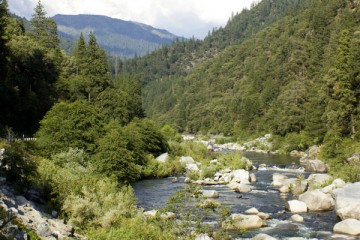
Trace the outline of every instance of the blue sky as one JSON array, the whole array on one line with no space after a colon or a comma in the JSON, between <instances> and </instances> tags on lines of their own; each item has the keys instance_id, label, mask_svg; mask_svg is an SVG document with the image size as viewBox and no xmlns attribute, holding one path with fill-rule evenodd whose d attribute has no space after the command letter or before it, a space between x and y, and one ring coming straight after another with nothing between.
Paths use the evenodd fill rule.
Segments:
<instances>
[{"instance_id":1,"label":"blue sky","mask_svg":"<svg viewBox=\"0 0 360 240\"><path fill-rule=\"evenodd\" d=\"M110 17L139 22L144 23L159 28L165 29L179 36L202 38L211 30L215 27L224 26L232 13L241 12L242 9L249 8L253 0L161 0L68 0L41 0L49 17L59 13L64 14L90 14L105 15ZM8 0L9 8L11 12L26 18L30 19L37 0Z\"/></svg>"}]
</instances>

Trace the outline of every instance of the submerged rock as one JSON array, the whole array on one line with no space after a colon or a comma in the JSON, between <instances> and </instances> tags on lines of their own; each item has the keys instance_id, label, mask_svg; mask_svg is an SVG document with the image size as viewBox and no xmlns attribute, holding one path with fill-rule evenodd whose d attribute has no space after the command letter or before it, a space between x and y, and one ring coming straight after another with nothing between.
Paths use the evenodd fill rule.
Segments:
<instances>
[{"instance_id":1,"label":"submerged rock","mask_svg":"<svg viewBox=\"0 0 360 240\"><path fill-rule=\"evenodd\" d=\"M334 227L334 232L338 233L347 234L355 236L360 236L360 221L355 219L347 219L337 223Z\"/></svg>"},{"instance_id":2,"label":"submerged rock","mask_svg":"<svg viewBox=\"0 0 360 240\"><path fill-rule=\"evenodd\" d=\"M330 194L326 194L319 190L314 190L316 191L309 191L304 193L299 196L299 200L306 203L307 207L309 211L329 211L334 209L335 203L334 199L332 198Z\"/></svg>"},{"instance_id":3,"label":"submerged rock","mask_svg":"<svg viewBox=\"0 0 360 240\"><path fill-rule=\"evenodd\" d=\"M259 217L255 215L254 215L233 214L231 216L222 223L222 228L226 230L238 230L257 229L267 224Z\"/></svg>"},{"instance_id":4,"label":"submerged rock","mask_svg":"<svg viewBox=\"0 0 360 240\"><path fill-rule=\"evenodd\" d=\"M284 185L284 181L289 178L285 175L277 173L276 173L274 174L273 174L272 178L273 180L271 185L275 186L280 187Z\"/></svg>"}]
</instances>

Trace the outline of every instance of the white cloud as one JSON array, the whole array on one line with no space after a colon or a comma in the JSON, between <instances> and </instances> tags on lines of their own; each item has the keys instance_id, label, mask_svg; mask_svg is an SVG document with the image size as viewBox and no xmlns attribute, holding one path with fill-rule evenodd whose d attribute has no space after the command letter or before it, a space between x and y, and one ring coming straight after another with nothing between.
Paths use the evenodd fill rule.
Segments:
<instances>
[{"instance_id":1,"label":"white cloud","mask_svg":"<svg viewBox=\"0 0 360 240\"><path fill-rule=\"evenodd\" d=\"M240 12L244 8L248 8L254 0L157 0L64 0L41 0L49 17L58 14L93 14L104 15L120 19L140 22L151 25L155 27L166 29L175 34L189 37L193 35L200 38L204 37L208 31L215 27L224 26L232 13ZM9 7L10 11L18 15L30 18L37 0L8 0Z\"/></svg>"}]
</instances>

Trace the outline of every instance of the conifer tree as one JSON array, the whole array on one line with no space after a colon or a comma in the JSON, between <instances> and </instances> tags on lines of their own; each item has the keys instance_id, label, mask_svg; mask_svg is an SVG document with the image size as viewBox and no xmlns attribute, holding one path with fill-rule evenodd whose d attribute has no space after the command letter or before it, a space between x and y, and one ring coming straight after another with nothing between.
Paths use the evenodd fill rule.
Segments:
<instances>
[{"instance_id":1,"label":"conifer tree","mask_svg":"<svg viewBox=\"0 0 360 240\"><path fill-rule=\"evenodd\" d=\"M49 48L57 48L59 44L59 39L57 33L57 26L54 20L51 19L46 16L46 13L42 4L40 0L39 0L34 10L34 13L30 22L32 29L32 34L36 40L40 42L44 47Z\"/></svg>"}]
</instances>

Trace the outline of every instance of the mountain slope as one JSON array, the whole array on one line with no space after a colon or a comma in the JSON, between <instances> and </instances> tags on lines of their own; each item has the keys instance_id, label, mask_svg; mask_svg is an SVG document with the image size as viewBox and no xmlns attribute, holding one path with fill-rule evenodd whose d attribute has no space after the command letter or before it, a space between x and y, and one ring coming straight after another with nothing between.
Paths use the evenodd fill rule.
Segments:
<instances>
[{"instance_id":1,"label":"mountain slope","mask_svg":"<svg viewBox=\"0 0 360 240\"><path fill-rule=\"evenodd\" d=\"M350 2L338 0L318 1L303 1L303 10L287 15L260 31L246 38L242 43L230 46L213 57L198 65L188 73L179 77L175 75L169 78L160 75L156 80L148 82L143 89L146 112L159 121L173 123L183 130L191 132L205 132L237 134L241 132L270 132L284 136L293 133L307 133L314 143L321 140L334 123L346 127L345 134L350 134L349 126L353 125L348 109L355 111L351 118L356 119L356 106L345 99L353 97L341 95L354 94L354 103L359 100L358 90L359 68L354 66L359 60L357 44L359 40L359 8L356 1ZM355 82L339 84L336 82L342 68L338 62L349 57L345 62L351 62L348 73ZM339 48L341 33L346 30L351 33L346 39L351 49L343 56ZM353 89L338 89L353 85ZM277 2L265 0L261 3Z\"/></svg>"},{"instance_id":2,"label":"mountain slope","mask_svg":"<svg viewBox=\"0 0 360 240\"><path fill-rule=\"evenodd\" d=\"M63 38L63 47L66 40L68 41L77 40L81 32L86 36L90 32L94 32L100 45L109 52L114 55L119 55L122 57L131 57L135 55L141 56L154 50L160 47L164 44L169 44L179 37L172 34L165 30L157 29L147 25L129 21L125 21L104 16L94 15L60 15L60 14L53 17L58 26L59 35Z\"/></svg>"}]
</instances>

